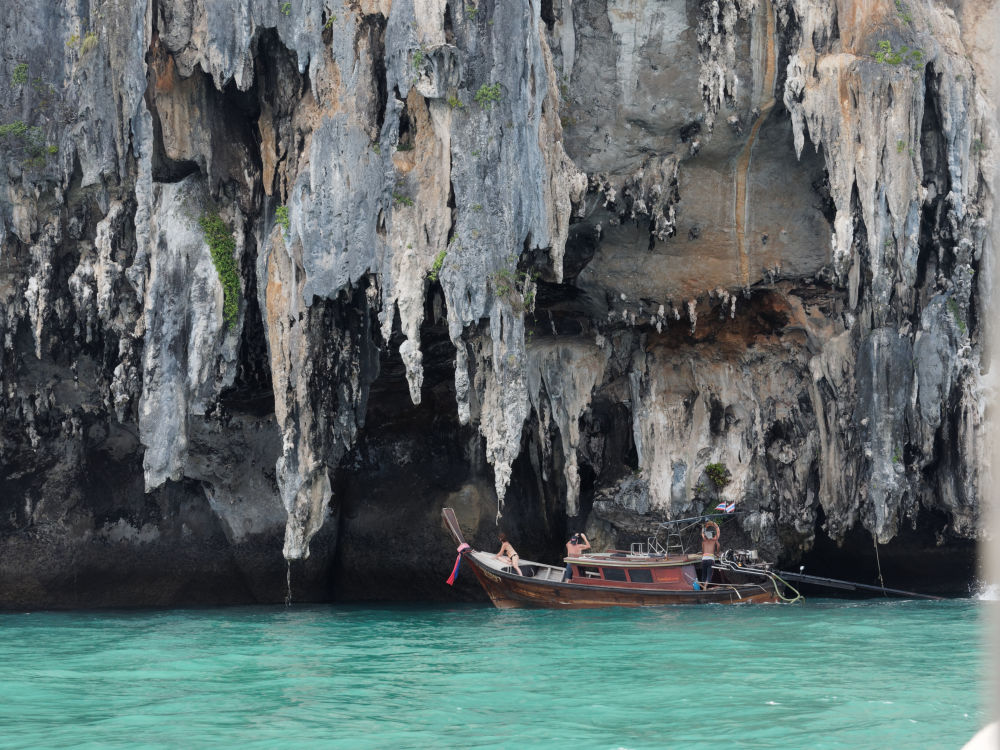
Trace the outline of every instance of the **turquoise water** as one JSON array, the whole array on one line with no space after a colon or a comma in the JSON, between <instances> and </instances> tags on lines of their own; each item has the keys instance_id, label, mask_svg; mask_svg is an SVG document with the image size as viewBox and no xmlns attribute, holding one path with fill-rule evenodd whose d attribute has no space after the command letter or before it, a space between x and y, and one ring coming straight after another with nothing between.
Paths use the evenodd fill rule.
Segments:
<instances>
[{"instance_id":1,"label":"turquoise water","mask_svg":"<svg viewBox=\"0 0 1000 750\"><path fill-rule=\"evenodd\" d=\"M429 608L292 607L128 612L0 614L0 747L470 748L959 748L983 724L980 617L988 603L975 601L870 603L815 600L802 605L583 611L500 611L486 607Z\"/></svg>"}]
</instances>

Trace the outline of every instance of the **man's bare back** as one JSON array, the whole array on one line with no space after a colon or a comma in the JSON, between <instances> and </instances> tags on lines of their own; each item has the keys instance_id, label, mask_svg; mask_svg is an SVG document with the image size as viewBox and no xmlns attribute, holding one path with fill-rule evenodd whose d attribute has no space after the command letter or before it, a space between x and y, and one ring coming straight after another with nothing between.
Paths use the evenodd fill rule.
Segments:
<instances>
[{"instance_id":1,"label":"man's bare back","mask_svg":"<svg viewBox=\"0 0 1000 750\"><path fill-rule=\"evenodd\" d=\"M703 528L702 537L702 549L703 555L716 555L721 550L720 539L720 530L718 525L713 521L708 521Z\"/></svg>"},{"instance_id":2,"label":"man's bare back","mask_svg":"<svg viewBox=\"0 0 1000 750\"><path fill-rule=\"evenodd\" d=\"M569 540L566 545L567 552L567 556L577 556L587 549L591 549L591 545L584 534L581 532ZM580 541L575 542L578 538Z\"/></svg>"}]
</instances>

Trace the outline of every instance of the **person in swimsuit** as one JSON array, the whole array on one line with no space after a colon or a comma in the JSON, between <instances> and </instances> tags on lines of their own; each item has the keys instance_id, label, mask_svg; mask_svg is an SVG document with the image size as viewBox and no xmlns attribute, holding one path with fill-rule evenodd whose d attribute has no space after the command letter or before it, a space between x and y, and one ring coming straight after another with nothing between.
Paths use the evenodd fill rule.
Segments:
<instances>
[{"instance_id":1,"label":"person in swimsuit","mask_svg":"<svg viewBox=\"0 0 1000 750\"><path fill-rule=\"evenodd\" d=\"M519 556L510 543L505 534L501 532L499 538L502 544L500 549L495 558L503 561L512 566L518 575L524 575L519 567Z\"/></svg>"},{"instance_id":2,"label":"person in swimsuit","mask_svg":"<svg viewBox=\"0 0 1000 750\"><path fill-rule=\"evenodd\" d=\"M711 581L712 573L712 568L716 560L716 556L721 549L720 540L720 530L718 525L713 521L708 521L704 526L702 530L702 582L707 585Z\"/></svg>"}]
</instances>

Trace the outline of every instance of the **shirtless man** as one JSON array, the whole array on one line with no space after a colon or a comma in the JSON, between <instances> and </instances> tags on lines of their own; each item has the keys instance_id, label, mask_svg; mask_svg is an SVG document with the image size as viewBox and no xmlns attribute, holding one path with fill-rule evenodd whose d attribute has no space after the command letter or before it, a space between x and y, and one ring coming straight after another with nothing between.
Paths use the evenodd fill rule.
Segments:
<instances>
[{"instance_id":1,"label":"shirtless man","mask_svg":"<svg viewBox=\"0 0 1000 750\"><path fill-rule=\"evenodd\" d=\"M712 568L721 549L720 540L720 530L718 525L713 521L708 521L704 526L702 530L702 575L703 583L707 585L711 581L712 573Z\"/></svg>"},{"instance_id":2,"label":"shirtless man","mask_svg":"<svg viewBox=\"0 0 1000 750\"><path fill-rule=\"evenodd\" d=\"M591 548L591 544L582 532L573 535L566 544L567 556L574 557ZM570 580L572 573L572 565L567 563L562 580L566 581Z\"/></svg>"},{"instance_id":3,"label":"shirtless man","mask_svg":"<svg viewBox=\"0 0 1000 750\"><path fill-rule=\"evenodd\" d=\"M507 562L507 564L512 566L518 575L524 575L519 567L519 556L510 543L505 534L501 532L498 537L502 543L501 547L495 558Z\"/></svg>"}]
</instances>

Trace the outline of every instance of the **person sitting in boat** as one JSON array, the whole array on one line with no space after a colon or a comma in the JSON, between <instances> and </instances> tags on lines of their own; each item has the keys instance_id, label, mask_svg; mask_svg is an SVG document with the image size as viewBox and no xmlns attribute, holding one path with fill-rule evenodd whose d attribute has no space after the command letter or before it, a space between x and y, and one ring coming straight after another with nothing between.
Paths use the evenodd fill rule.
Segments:
<instances>
[{"instance_id":1,"label":"person sitting in boat","mask_svg":"<svg viewBox=\"0 0 1000 750\"><path fill-rule=\"evenodd\" d=\"M720 538L720 527L713 521L709 521L703 526L702 533L702 577L703 583L707 585L711 580L713 566L716 560L716 555L721 551Z\"/></svg>"},{"instance_id":2,"label":"person sitting in boat","mask_svg":"<svg viewBox=\"0 0 1000 750\"><path fill-rule=\"evenodd\" d=\"M513 548L505 534L501 532L499 538L502 544L500 549L495 558L503 561L512 566L518 575L524 575L518 565L519 560L519 556Z\"/></svg>"},{"instance_id":3,"label":"person sitting in boat","mask_svg":"<svg viewBox=\"0 0 1000 750\"><path fill-rule=\"evenodd\" d=\"M591 545L584 533L580 532L573 535L566 544L567 554L568 557L574 557L591 548ZM572 575L572 563L567 563L562 580L567 581L571 579Z\"/></svg>"}]
</instances>

